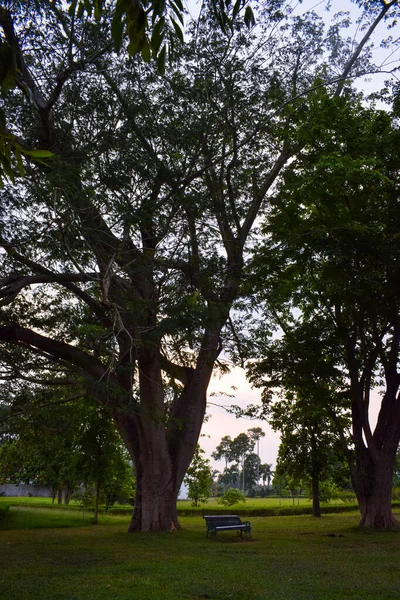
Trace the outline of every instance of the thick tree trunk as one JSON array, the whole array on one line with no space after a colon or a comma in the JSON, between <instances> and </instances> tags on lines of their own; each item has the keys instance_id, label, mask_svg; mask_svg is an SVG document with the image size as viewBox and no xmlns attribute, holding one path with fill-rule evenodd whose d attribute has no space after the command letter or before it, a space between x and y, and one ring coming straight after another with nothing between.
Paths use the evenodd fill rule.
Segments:
<instances>
[{"instance_id":1,"label":"thick tree trunk","mask_svg":"<svg viewBox=\"0 0 400 600\"><path fill-rule=\"evenodd\" d=\"M354 484L361 514L360 525L367 527L383 529L400 526L392 511L391 505L392 495L392 489L393 461L392 457L386 454L377 462L373 464L371 458L365 455L358 465L359 475L355 477Z\"/></svg>"},{"instance_id":2,"label":"thick tree trunk","mask_svg":"<svg viewBox=\"0 0 400 600\"><path fill-rule=\"evenodd\" d=\"M129 529L130 532L175 531L180 528L176 505L179 490L194 453L200 432L206 408L206 390L212 372L213 360L206 366L201 365L191 375L170 415L166 419L161 377L158 373L157 358L150 361L141 363L141 394L140 407L131 415L116 413L114 418L134 462L136 471L136 492L133 516Z\"/></svg>"},{"instance_id":3,"label":"thick tree trunk","mask_svg":"<svg viewBox=\"0 0 400 600\"><path fill-rule=\"evenodd\" d=\"M141 430L138 435L137 417L133 417L117 415L115 419L135 465L136 483L136 490L133 515L128 532L168 531L173 532L180 528L177 515L176 503L180 487L181 481L176 479L170 452L167 443L165 426L156 422L151 418L145 424L143 417L139 422Z\"/></svg>"},{"instance_id":4,"label":"thick tree trunk","mask_svg":"<svg viewBox=\"0 0 400 600\"><path fill-rule=\"evenodd\" d=\"M177 490L171 485L166 485L161 489L157 486L147 477L138 481L135 499L134 511L128 532L168 531L171 532L177 531L180 527L177 515L177 510L176 505L179 489Z\"/></svg>"}]
</instances>

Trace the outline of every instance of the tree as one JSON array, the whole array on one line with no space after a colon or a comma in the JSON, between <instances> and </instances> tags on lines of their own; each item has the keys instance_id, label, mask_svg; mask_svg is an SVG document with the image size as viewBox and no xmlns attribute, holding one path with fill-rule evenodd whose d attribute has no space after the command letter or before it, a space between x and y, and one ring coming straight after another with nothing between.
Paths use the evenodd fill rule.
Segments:
<instances>
[{"instance_id":1,"label":"tree","mask_svg":"<svg viewBox=\"0 0 400 600\"><path fill-rule=\"evenodd\" d=\"M224 472L228 471L228 463L231 461L230 448L232 441L231 436L224 436L221 440L220 444L216 448L214 452L211 455L214 460L218 460L225 459L225 467ZM224 482L221 477L220 480L224 486L224 493L226 490L226 485L229 485L230 477L228 476L228 482L226 477L223 475Z\"/></svg>"},{"instance_id":2,"label":"tree","mask_svg":"<svg viewBox=\"0 0 400 600\"><path fill-rule=\"evenodd\" d=\"M323 35L323 24L313 13L290 21L283 2L267 3L257 16L264 41L240 28L222 28L215 11L205 9L189 34L189 41L177 54L175 70L167 77L160 77L152 66L132 58L123 43L117 57L109 44L110 14L106 9L96 25L92 19L75 19L62 3L9 3L0 18L4 41L13 46L19 73L15 87L5 98L6 114L13 114L11 129L23 145L54 153L53 159L26 165L26 176L4 186L0 227L2 322L0 329L2 372L7 379L77 385L109 410L135 463L137 490L130 531L173 530L179 527L176 510L177 494L196 447L205 411L207 386L224 344L229 344L232 334L225 326L242 281L249 240L256 219L280 173L302 146L294 134L299 122L306 121L307 93L323 72L334 95L349 87L343 82L358 69L368 68L360 54L376 24L395 10L395 2L368 13L374 24L354 51L335 34Z\"/></svg>"},{"instance_id":3,"label":"tree","mask_svg":"<svg viewBox=\"0 0 400 600\"><path fill-rule=\"evenodd\" d=\"M72 24L86 19L96 23L100 22L105 13L113 16L110 26L110 37L116 50L120 50L126 37L129 41L127 48L130 55L135 56L139 51L146 62L153 57L156 61L160 72L164 72L167 53L171 61L175 43L183 41L182 27L184 20L184 10L181 0L174 2L144 4L139 0L133 0L126 2L119 0L110 4L102 0L84 0L86 1L69 0L69 15ZM14 182L16 176L25 174L22 157L38 160L53 157L52 151L44 150L34 150L21 146L19 139L6 128L6 112L1 107L0 112L0 186L4 177ZM5 2L10 6L0 7L0 23L6 34L4 39L0 39L0 56L1 60L0 79L0 92L3 97L19 83L24 74L20 69L21 65L18 60L18 40L13 34L9 10L13 6L13 2ZM221 18L229 21L228 15L224 9L220 10ZM59 3L53 2L53 11L59 11ZM33 2L35 12L40 15L40 8ZM49 2L42 2L42 11ZM237 6L237 12L240 12L240 0Z\"/></svg>"},{"instance_id":4,"label":"tree","mask_svg":"<svg viewBox=\"0 0 400 600\"><path fill-rule=\"evenodd\" d=\"M127 499L133 494L133 482L132 471L120 438L105 409L81 399L70 399L52 391L38 390L35 394L31 389L20 389L18 401L12 403L11 410L5 411L3 428L10 434L7 442L0 446L0 479L17 483L30 482L50 486L53 490L53 499L58 495L58 502L68 503L71 495L84 483L88 495L92 496L95 487L95 511L94 522L98 521L98 511L100 498L106 502L128 485L130 489Z\"/></svg>"},{"instance_id":5,"label":"tree","mask_svg":"<svg viewBox=\"0 0 400 600\"><path fill-rule=\"evenodd\" d=\"M290 328L282 338L267 341L260 330L260 341L263 345L263 357L249 366L250 381L263 388L263 418L267 418L273 429L281 433L281 443L278 456L277 468L279 472L302 481L309 481L313 506L313 514L317 517L321 516L320 505L320 485L325 480L330 480L336 470L336 466L348 457L351 463L352 456L349 450L350 441L346 433L350 425L349 396L343 371L336 366L334 350L327 356L325 343L330 334L327 330L315 329L315 324L307 321ZM342 435L338 435L338 426Z\"/></svg>"},{"instance_id":6,"label":"tree","mask_svg":"<svg viewBox=\"0 0 400 600\"><path fill-rule=\"evenodd\" d=\"M232 440L230 436L223 436L220 443L215 450L211 455L213 459L218 460L225 459L225 468L228 468L228 463L231 462L231 448Z\"/></svg>"},{"instance_id":7,"label":"tree","mask_svg":"<svg viewBox=\"0 0 400 600\"><path fill-rule=\"evenodd\" d=\"M199 503L205 503L209 499L212 482L212 473L209 460L204 458L205 451L197 444L196 450L184 479L185 486L186 484L188 488L188 497L191 499L194 506L198 506Z\"/></svg>"},{"instance_id":8,"label":"tree","mask_svg":"<svg viewBox=\"0 0 400 600\"><path fill-rule=\"evenodd\" d=\"M331 482L337 472L337 465L344 462L344 458L336 430L332 430L332 423L322 410L319 415L315 407L297 398L286 398L286 400L277 403L272 410L273 414L272 421L274 427L281 431L281 443L279 448L277 464L277 472L282 473L308 484L311 491L313 514L316 518L321 516L321 486L326 482Z\"/></svg>"},{"instance_id":9,"label":"tree","mask_svg":"<svg viewBox=\"0 0 400 600\"><path fill-rule=\"evenodd\" d=\"M224 488L224 493L230 488L236 488L240 486L240 475L239 470L237 465L233 465L230 467L225 467L225 468L218 478L218 481L223 484Z\"/></svg>"},{"instance_id":10,"label":"tree","mask_svg":"<svg viewBox=\"0 0 400 600\"><path fill-rule=\"evenodd\" d=\"M245 492L245 487L246 483L245 476L245 471L244 467L246 458L252 451L254 447L254 441L245 433L241 433L232 440L230 447L230 455L233 461L237 462L238 469L241 473L242 479L242 484L241 484L243 492Z\"/></svg>"},{"instance_id":11,"label":"tree","mask_svg":"<svg viewBox=\"0 0 400 600\"><path fill-rule=\"evenodd\" d=\"M66 504L73 490L83 481L76 474L73 464L75 456L77 438L84 415L80 405L41 391L36 395L27 388L21 388L17 396L11 404L3 401L4 413L2 419L3 430L9 440L0 448L0 465L1 478L17 484L21 482L47 485L52 489L53 501L58 496L58 502L62 504L63 494Z\"/></svg>"},{"instance_id":12,"label":"tree","mask_svg":"<svg viewBox=\"0 0 400 600\"><path fill-rule=\"evenodd\" d=\"M265 437L265 432L259 427L255 427L248 429L248 433L251 439L252 439L256 442L257 448L257 455L259 459L258 464L256 476L256 481L258 485L259 477L259 471L261 460L260 462L259 444L259 440L263 437Z\"/></svg>"},{"instance_id":13,"label":"tree","mask_svg":"<svg viewBox=\"0 0 400 600\"><path fill-rule=\"evenodd\" d=\"M305 381L316 398L324 391L337 389L338 393L322 403L330 412L342 441L346 439L343 427L334 411L341 410L345 401L351 411L352 433L347 452L353 485L359 502L362 525L383 528L398 525L391 509L392 475L400 437L399 404L399 339L398 237L399 227L397 205L398 200L399 130L393 115L367 109L359 104L350 104L344 99L334 103L323 93L319 101L335 107L332 114L326 113L322 124L316 120L312 143L294 167L277 197L267 229L270 237L265 248L267 268L262 274L263 288L277 284L274 291L266 290L270 313L283 328L283 345L287 348L296 340L296 352L283 368L283 354L275 372L281 381L291 380L290 388L300 390ZM377 424L372 431L369 410L373 388L384 389ZM303 361L303 382L294 383ZM310 366L317 347L320 357L314 367ZM292 312L293 305L302 310L298 316Z\"/></svg>"},{"instance_id":14,"label":"tree","mask_svg":"<svg viewBox=\"0 0 400 600\"><path fill-rule=\"evenodd\" d=\"M273 474L272 468L272 464L265 463L261 463L259 469L259 475L261 476L263 483L263 488L265 488L265 484L267 481L267 486L269 489L271 482L271 481Z\"/></svg>"},{"instance_id":15,"label":"tree","mask_svg":"<svg viewBox=\"0 0 400 600\"><path fill-rule=\"evenodd\" d=\"M93 523L98 524L99 507L102 500L108 505L107 500L111 499L113 495L121 491L126 484L130 485L130 493L127 500L133 495L133 481L132 470L126 455L121 446L121 441L106 411L100 406L93 406L86 422L82 424L82 429L76 445L73 463L75 471L80 478L86 489L94 498L94 514Z\"/></svg>"},{"instance_id":16,"label":"tree","mask_svg":"<svg viewBox=\"0 0 400 600\"><path fill-rule=\"evenodd\" d=\"M243 466L243 478L245 482L247 491L254 489L258 482L260 465L260 460L258 455L254 453L249 453L245 458Z\"/></svg>"},{"instance_id":17,"label":"tree","mask_svg":"<svg viewBox=\"0 0 400 600\"><path fill-rule=\"evenodd\" d=\"M218 502L223 505L228 507L240 503L246 503L246 497L244 493L238 489L232 488L226 491L224 495L219 498Z\"/></svg>"}]
</instances>

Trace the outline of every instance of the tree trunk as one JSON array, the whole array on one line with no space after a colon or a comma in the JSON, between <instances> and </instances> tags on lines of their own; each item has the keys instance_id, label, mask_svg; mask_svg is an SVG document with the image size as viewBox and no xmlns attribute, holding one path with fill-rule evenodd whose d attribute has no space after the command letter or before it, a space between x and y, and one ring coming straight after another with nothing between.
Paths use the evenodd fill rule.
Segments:
<instances>
[{"instance_id":1,"label":"tree trunk","mask_svg":"<svg viewBox=\"0 0 400 600\"><path fill-rule=\"evenodd\" d=\"M312 502L313 516L319 518L321 517L320 499L319 484L319 476L318 475L312 477Z\"/></svg>"},{"instance_id":2,"label":"tree trunk","mask_svg":"<svg viewBox=\"0 0 400 600\"><path fill-rule=\"evenodd\" d=\"M95 502L94 513L93 522L94 524L98 524L99 510L100 490L100 484L99 480L97 480L95 490Z\"/></svg>"},{"instance_id":3,"label":"tree trunk","mask_svg":"<svg viewBox=\"0 0 400 600\"><path fill-rule=\"evenodd\" d=\"M69 504L71 493L71 489L69 484L65 482L64 487L64 504L67 505Z\"/></svg>"},{"instance_id":4,"label":"tree trunk","mask_svg":"<svg viewBox=\"0 0 400 600\"><path fill-rule=\"evenodd\" d=\"M62 504L63 494L63 489L61 485L58 489L58 504L60 505Z\"/></svg>"},{"instance_id":5,"label":"tree trunk","mask_svg":"<svg viewBox=\"0 0 400 600\"><path fill-rule=\"evenodd\" d=\"M211 361L203 370L197 369L193 376L184 388L175 409L165 425L164 396L158 397L163 393L161 377L157 378L157 368L151 368L150 362L141 364L141 394L140 409L131 414L115 413L114 418L134 462L136 473L136 494L133 514L129 532L167 531L173 532L180 528L176 505L179 490L194 453L200 432L206 408L206 392L213 365ZM142 377L146 371L147 377Z\"/></svg>"},{"instance_id":6,"label":"tree trunk","mask_svg":"<svg viewBox=\"0 0 400 600\"><path fill-rule=\"evenodd\" d=\"M395 451L392 458L388 452L384 453L377 462L373 462L368 452L368 449L365 449L362 457L358 460L357 471L353 484L355 488L361 514L360 525L367 527L383 529L400 526L391 509L392 491L392 480Z\"/></svg>"},{"instance_id":7,"label":"tree trunk","mask_svg":"<svg viewBox=\"0 0 400 600\"><path fill-rule=\"evenodd\" d=\"M147 420L143 417L139 420L137 416L116 415L116 422L135 465L136 483L136 490L133 515L128 531L133 532L167 531L172 532L180 528L177 515L176 503L179 491L186 469L175 469L171 451L168 445L166 429L164 423L158 423L150 416ZM188 444L185 448L186 458L180 452L176 461L180 464L183 460L189 464L193 453L191 448ZM177 471L184 471L182 477L177 477Z\"/></svg>"},{"instance_id":8,"label":"tree trunk","mask_svg":"<svg viewBox=\"0 0 400 600\"><path fill-rule=\"evenodd\" d=\"M129 532L165 531L174 532L180 528L177 515L176 504L180 486L174 485L171 461L168 454L154 459L152 451L148 450L147 455L141 454L136 464L136 491L134 509Z\"/></svg>"},{"instance_id":9,"label":"tree trunk","mask_svg":"<svg viewBox=\"0 0 400 600\"><path fill-rule=\"evenodd\" d=\"M312 500L313 516L319 518L321 517L320 499L320 489L321 467L319 458L318 447L318 435L313 427L311 434L311 458L312 466L311 470L312 492Z\"/></svg>"}]
</instances>

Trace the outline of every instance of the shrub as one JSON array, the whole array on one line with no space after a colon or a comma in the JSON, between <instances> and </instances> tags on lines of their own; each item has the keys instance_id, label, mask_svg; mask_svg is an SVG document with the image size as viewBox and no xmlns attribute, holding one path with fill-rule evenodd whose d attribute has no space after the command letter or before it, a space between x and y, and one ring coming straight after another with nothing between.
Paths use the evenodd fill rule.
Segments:
<instances>
[{"instance_id":1,"label":"shrub","mask_svg":"<svg viewBox=\"0 0 400 600\"><path fill-rule=\"evenodd\" d=\"M231 488L221 497L218 499L218 503L222 504L225 506L231 506L237 503L246 502L246 498L244 494L240 490L235 488Z\"/></svg>"}]
</instances>

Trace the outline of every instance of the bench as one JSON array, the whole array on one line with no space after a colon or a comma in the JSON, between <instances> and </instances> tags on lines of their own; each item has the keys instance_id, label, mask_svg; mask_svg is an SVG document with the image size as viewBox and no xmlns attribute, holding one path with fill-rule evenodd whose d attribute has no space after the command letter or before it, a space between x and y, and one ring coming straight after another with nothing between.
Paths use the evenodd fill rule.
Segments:
<instances>
[{"instance_id":1,"label":"bench","mask_svg":"<svg viewBox=\"0 0 400 600\"><path fill-rule=\"evenodd\" d=\"M210 534L215 536L218 531L223 531L236 530L242 534L243 532L248 533L251 538L251 525L249 521L242 522L238 515L210 515L208 516L204 516L206 523L207 530L206 537Z\"/></svg>"}]
</instances>

